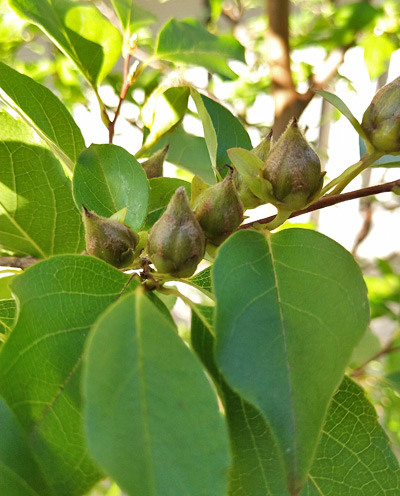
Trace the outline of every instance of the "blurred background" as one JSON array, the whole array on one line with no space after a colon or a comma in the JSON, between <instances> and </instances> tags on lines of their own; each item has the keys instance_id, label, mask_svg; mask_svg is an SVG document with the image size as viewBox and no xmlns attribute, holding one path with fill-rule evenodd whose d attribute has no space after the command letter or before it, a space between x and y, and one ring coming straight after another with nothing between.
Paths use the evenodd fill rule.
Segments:
<instances>
[{"instance_id":1,"label":"blurred background","mask_svg":"<svg viewBox=\"0 0 400 496\"><path fill-rule=\"evenodd\" d=\"M400 76L400 4L398 0L355 1L339 0L168 0L135 0L138 10L136 58L143 63L155 49L158 32L169 19L195 19L211 34L237 40L245 49L244 61L228 60L233 76L222 77L202 67L155 62L149 65L135 84L129 89L116 126L114 142L134 154L142 147L144 125L142 111L150 94L166 80L176 74L230 109L240 120L248 132L255 147L272 127L277 138L293 114L299 117L301 127L319 155L329 178L334 178L360 158L359 137L347 119L320 97L314 94L313 89L323 89L340 96L359 121L378 88ZM373 197L344 203L296 218L294 224L318 230L334 239L354 254L363 270L369 291L372 317L371 328L353 356L352 373L368 391L381 419L395 446L400 445L400 198L390 192ZM108 131L101 120L97 98L72 63L34 26L23 21L9 8L7 0L0 0L0 60L51 88L68 107L81 129L87 143L108 143ZM189 109L178 129L163 141L172 143L163 175L190 180L193 176L189 161L195 157L181 157L182 138L204 137L203 128L193 103L189 100ZM122 58L102 83L99 93L110 115L116 110L123 81L123 62ZM400 179L400 169L380 163L354 180L346 191ZM115 25L119 23L109 0L92 1ZM263 206L246 212L251 221L274 214L274 207ZM119 489L106 482L90 494L120 495ZM186 309L178 305L175 313L183 332L187 322Z\"/></svg>"}]
</instances>

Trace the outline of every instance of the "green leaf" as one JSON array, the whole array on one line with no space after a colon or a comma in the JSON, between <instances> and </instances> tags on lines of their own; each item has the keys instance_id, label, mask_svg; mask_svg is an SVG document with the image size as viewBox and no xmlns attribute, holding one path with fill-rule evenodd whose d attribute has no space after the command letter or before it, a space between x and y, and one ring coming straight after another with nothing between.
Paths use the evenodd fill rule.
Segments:
<instances>
[{"instance_id":1,"label":"green leaf","mask_svg":"<svg viewBox=\"0 0 400 496\"><path fill-rule=\"evenodd\" d=\"M157 21L157 17L151 12L144 9L130 0L110 0L113 6L123 27L127 40L134 33L141 28L152 24Z\"/></svg>"},{"instance_id":2,"label":"green leaf","mask_svg":"<svg viewBox=\"0 0 400 496\"><path fill-rule=\"evenodd\" d=\"M391 55L398 47L389 35L386 34L376 35L372 33L362 40L361 46L364 48L364 60L371 80L376 79L388 70Z\"/></svg>"},{"instance_id":3,"label":"green leaf","mask_svg":"<svg viewBox=\"0 0 400 496\"><path fill-rule=\"evenodd\" d=\"M226 474L229 463L229 450L226 428L219 412L215 395L198 361L178 336L175 327L140 293L127 295L104 313L92 330L86 350L84 389L86 399L85 422L90 449L96 459L129 495L161 495L165 496L210 494L224 496L226 489Z\"/></svg>"},{"instance_id":4,"label":"green leaf","mask_svg":"<svg viewBox=\"0 0 400 496\"><path fill-rule=\"evenodd\" d=\"M169 143L167 161L179 167L183 168L196 175L202 177L207 184L215 184L215 175L211 163L206 143L204 138L192 135L186 132L182 126L178 126L174 132L160 139L157 144L152 149L152 153L164 148Z\"/></svg>"},{"instance_id":5,"label":"green leaf","mask_svg":"<svg viewBox=\"0 0 400 496\"><path fill-rule=\"evenodd\" d=\"M301 496L365 496L382 494L395 496L399 486L399 470L396 458L391 449L386 435L380 426L374 409L365 397L363 390L348 378L345 377L330 405L309 477L305 489L301 492ZM233 462L230 474L229 496L284 496L288 494L283 482L283 473L279 461L279 455L268 425L258 411L230 389L221 376L214 362L214 338L194 313L192 319L191 336L192 346L203 362L219 389L224 406L230 434ZM202 306L200 310L212 320L212 309Z\"/></svg>"},{"instance_id":6,"label":"green leaf","mask_svg":"<svg viewBox=\"0 0 400 496\"><path fill-rule=\"evenodd\" d=\"M48 89L27 76L21 74L4 64L0 62L0 96L10 107L16 111L27 124L31 126L48 145L56 156L72 171L78 155L86 147L80 130L61 101Z\"/></svg>"},{"instance_id":7,"label":"green leaf","mask_svg":"<svg viewBox=\"0 0 400 496\"><path fill-rule=\"evenodd\" d=\"M278 451L274 442L269 428L261 414L253 407L232 390L223 379L215 363L214 356L215 339L196 314L192 312L191 342L194 349L211 375L218 388L222 400L229 429L233 462L229 474L229 496L287 496L288 494ZM212 323L213 308L197 305L206 318Z\"/></svg>"},{"instance_id":8,"label":"green leaf","mask_svg":"<svg viewBox=\"0 0 400 496\"><path fill-rule=\"evenodd\" d=\"M25 487L20 481L24 481L29 488L36 491L41 496L53 496L54 494L47 486L40 469L36 462L30 449L26 435L18 424L13 414L4 401L0 397L0 416L1 432L0 455L0 467L4 466L16 474L21 479L17 481L17 486ZM0 468L0 494L9 495L11 492L11 486L2 486L5 482ZM30 494L28 491L22 495Z\"/></svg>"},{"instance_id":9,"label":"green leaf","mask_svg":"<svg viewBox=\"0 0 400 496\"><path fill-rule=\"evenodd\" d=\"M201 288L201 290L207 294L208 292L211 297L212 297L212 283L211 276L212 266L210 266L200 272L196 274L188 280L196 287Z\"/></svg>"},{"instance_id":10,"label":"green leaf","mask_svg":"<svg viewBox=\"0 0 400 496\"><path fill-rule=\"evenodd\" d=\"M105 217L109 217L116 212L126 207L128 208L125 221L133 230L137 230L142 226L147 214L149 199L149 187L145 172L135 157L119 146L108 144L93 144L78 157L73 178L73 190L75 202L80 209L83 203L87 209Z\"/></svg>"},{"instance_id":11,"label":"green leaf","mask_svg":"<svg viewBox=\"0 0 400 496\"><path fill-rule=\"evenodd\" d=\"M378 495L397 496L400 485L400 471L398 462L390 446L390 442L382 428L379 424L375 410L366 398L363 390L346 376L332 400L306 488L301 492L301 496L374 496Z\"/></svg>"},{"instance_id":12,"label":"green leaf","mask_svg":"<svg viewBox=\"0 0 400 496\"><path fill-rule=\"evenodd\" d=\"M8 496L41 496L36 492L19 476L12 470L1 462L0 463L0 488L1 494L5 494Z\"/></svg>"},{"instance_id":13,"label":"green leaf","mask_svg":"<svg viewBox=\"0 0 400 496\"><path fill-rule=\"evenodd\" d=\"M17 298L19 311L16 325L0 352L0 392L28 436L29 445L49 485L57 496L80 496L86 491L101 477L101 473L89 455L84 437L81 407L80 378L83 347L90 327L100 314L121 295L130 277L102 261L92 257L80 255L64 255L50 258L29 268L13 282L12 289Z\"/></svg>"},{"instance_id":14,"label":"green leaf","mask_svg":"<svg viewBox=\"0 0 400 496\"><path fill-rule=\"evenodd\" d=\"M18 273L13 273L15 274L3 276L2 272L8 272L6 268L4 271L0 271L0 300L13 298L10 290L9 285L14 278L18 276Z\"/></svg>"},{"instance_id":15,"label":"green leaf","mask_svg":"<svg viewBox=\"0 0 400 496\"><path fill-rule=\"evenodd\" d=\"M396 168L400 167L400 161L398 155L384 155L373 163L370 167L377 168ZM367 151L367 149L364 141L360 135L359 137L359 141L360 159Z\"/></svg>"},{"instance_id":16,"label":"green leaf","mask_svg":"<svg viewBox=\"0 0 400 496\"><path fill-rule=\"evenodd\" d=\"M96 87L111 70L118 59L121 51L121 36L116 28L100 13L96 7L87 3L81 3L71 0L64 0L55 2L51 0L9 0L10 6L22 17L39 26L60 50L72 60L83 75L93 87Z\"/></svg>"},{"instance_id":17,"label":"green leaf","mask_svg":"<svg viewBox=\"0 0 400 496\"><path fill-rule=\"evenodd\" d=\"M227 154L227 149L235 147L239 147L247 149L251 149L252 147L250 139L246 131L238 119L227 109L213 100L201 94L195 90L191 88L191 95L195 102L198 113L203 125L205 138L213 168L221 167L229 162L229 158Z\"/></svg>"},{"instance_id":18,"label":"green leaf","mask_svg":"<svg viewBox=\"0 0 400 496\"><path fill-rule=\"evenodd\" d=\"M8 336L14 323L16 311L16 304L14 299L4 299L0 301L0 334L5 334L3 335Z\"/></svg>"},{"instance_id":19,"label":"green leaf","mask_svg":"<svg viewBox=\"0 0 400 496\"><path fill-rule=\"evenodd\" d=\"M218 75L225 79L232 79L238 76L227 66L227 60L232 59L238 60L244 62L244 48L233 36L217 36L213 35L203 28L197 20L188 20L178 21L172 18L164 26L159 34L155 51L154 57L158 59L184 64L201 66Z\"/></svg>"},{"instance_id":20,"label":"green leaf","mask_svg":"<svg viewBox=\"0 0 400 496\"><path fill-rule=\"evenodd\" d=\"M146 230L150 229L153 225L161 216L164 212L171 198L178 188L182 186L185 188L188 195L190 197L191 186L189 182L174 178L162 177L160 178L154 178L149 181L150 189L150 200L148 214L144 228Z\"/></svg>"},{"instance_id":21,"label":"green leaf","mask_svg":"<svg viewBox=\"0 0 400 496\"><path fill-rule=\"evenodd\" d=\"M361 125L344 102L337 96L331 93L324 90L315 90L315 93L321 96L337 109L338 109L340 113L346 117L360 136L365 138L365 134L361 126Z\"/></svg>"},{"instance_id":22,"label":"green leaf","mask_svg":"<svg viewBox=\"0 0 400 496\"><path fill-rule=\"evenodd\" d=\"M179 87L169 87L161 86L152 93L146 102L142 109L142 116L145 126L151 130L146 139L143 149L150 149L157 143L159 139L174 128L182 119L187 109L189 93L189 89L183 86ZM138 156L142 153L139 150Z\"/></svg>"},{"instance_id":23,"label":"green leaf","mask_svg":"<svg viewBox=\"0 0 400 496\"><path fill-rule=\"evenodd\" d=\"M71 184L58 161L26 124L3 112L0 116L0 216L0 251L21 256L28 255L44 258L53 254L64 253L75 253L83 250L83 232L81 219L72 199Z\"/></svg>"},{"instance_id":24,"label":"green leaf","mask_svg":"<svg viewBox=\"0 0 400 496\"><path fill-rule=\"evenodd\" d=\"M213 269L214 290L216 298L216 361L229 385L262 413L270 425L284 461L286 476L289 488L295 495L305 482L331 397L341 380L353 349L360 340L368 324L369 316L366 288L359 268L349 253L335 242L317 232L300 229L287 229L270 236L252 231L242 231L235 234L220 247Z\"/></svg>"}]
</instances>

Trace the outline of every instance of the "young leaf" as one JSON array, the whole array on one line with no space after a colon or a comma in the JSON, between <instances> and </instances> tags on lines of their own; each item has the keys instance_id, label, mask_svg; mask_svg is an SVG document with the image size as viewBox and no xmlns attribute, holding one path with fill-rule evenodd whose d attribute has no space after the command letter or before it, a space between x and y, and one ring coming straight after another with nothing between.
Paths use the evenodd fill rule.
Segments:
<instances>
[{"instance_id":1,"label":"young leaf","mask_svg":"<svg viewBox=\"0 0 400 496\"><path fill-rule=\"evenodd\" d=\"M98 10L94 5L78 3L72 0L66 0L55 2L51 0L9 0L10 6L22 17L39 26L58 48L68 56L92 86L96 87L110 71L118 59L121 51L121 37L118 31Z\"/></svg>"},{"instance_id":2,"label":"young leaf","mask_svg":"<svg viewBox=\"0 0 400 496\"><path fill-rule=\"evenodd\" d=\"M213 269L214 290L216 298L216 361L228 384L262 413L270 425L284 461L285 471L289 489L296 495L306 481L330 399L340 382L352 352L367 327L369 316L366 288L359 268L349 253L337 243L314 231L299 229L287 229L271 236L252 231L237 232L220 247Z\"/></svg>"},{"instance_id":3,"label":"young leaf","mask_svg":"<svg viewBox=\"0 0 400 496\"><path fill-rule=\"evenodd\" d=\"M64 255L50 258L29 268L13 282L12 289L17 298L19 311L16 325L0 352L0 393L6 401L24 430L28 435L29 446L48 484L57 496L81 496L101 477L101 472L88 453L84 436L81 410L80 377L83 348L89 328L97 318L111 303L117 299L127 284L129 277L106 263L92 257L79 255Z\"/></svg>"},{"instance_id":4,"label":"young leaf","mask_svg":"<svg viewBox=\"0 0 400 496\"><path fill-rule=\"evenodd\" d=\"M186 169L192 173L201 176L206 183L211 184L215 183L215 175L211 163L206 143L204 138L187 133L182 126L178 126L174 132L165 136L152 148L152 152L162 149L169 143L169 147L167 161L179 167Z\"/></svg>"},{"instance_id":5,"label":"young leaf","mask_svg":"<svg viewBox=\"0 0 400 496\"><path fill-rule=\"evenodd\" d=\"M51 152L26 124L3 112L0 116L0 228L1 237L0 251L13 253L20 256L29 255L44 258L53 254L81 252L84 248L82 222L73 202L70 181L65 175L61 165Z\"/></svg>"},{"instance_id":6,"label":"young leaf","mask_svg":"<svg viewBox=\"0 0 400 496\"><path fill-rule=\"evenodd\" d=\"M388 496L397 496L400 485L400 473L399 464L390 446L389 439L379 424L375 410L366 398L363 390L349 378L345 377L331 403L308 481L300 496L328 496L332 495L351 496L383 495Z\"/></svg>"},{"instance_id":7,"label":"young leaf","mask_svg":"<svg viewBox=\"0 0 400 496\"><path fill-rule=\"evenodd\" d=\"M224 79L233 79L238 76L231 70L227 64L227 60L232 59L239 60L244 62L244 48L236 39L230 36L216 36L210 33L196 20L189 20L179 21L172 19L165 24L159 34L155 51L154 57L158 59L179 63L202 66L210 71L219 75Z\"/></svg>"},{"instance_id":8,"label":"young leaf","mask_svg":"<svg viewBox=\"0 0 400 496\"><path fill-rule=\"evenodd\" d=\"M27 124L31 126L48 145L56 156L72 171L78 155L86 147L80 130L63 104L53 93L44 86L0 62L0 97L24 119Z\"/></svg>"},{"instance_id":9,"label":"young leaf","mask_svg":"<svg viewBox=\"0 0 400 496\"><path fill-rule=\"evenodd\" d=\"M195 102L199 116L203 125L205 138L211 161L214 168L220 167L229 162L227 151L229 148L238 147L248 149L252 148L250 139L245 129L238 119L227 109L213 100L201 94L195 90L191 88L191 95Z\"/></svg>"},{"instance_id":10,"label":"young leaf","mask_svg":"<svg viewBox=\"0 0 400 496\"><path fill-rule=\"evenodd\" d=\"M157 22L157 17L151 12L144 9L130 0L111 0L111 2L124 30L126 39L127 39L139 29Z\"/></svg>"},{"instance_id":11,"label":"young leaf","mask_svg":"<svg viewBox=\"0 0 400 496\"><path fill-rule=\"evenodd\" d=\"M136 159L124 149L118 146L110 144L93 144L78 157L73 178L73 191L75 202L80 209L83 203L86 208L104 217L108 217L123 208L128 207L125 223L134 230L138 230L142 225L146 217L149 200L149 187L145 172Z\"/></svg>"},{"instance_id":12,"label":"young leaf","mask_svg":"<svg viewBox=\"0 0 400 496\"><path fill-rule=\"evenodd\" d=\"M226 474L229 463L229 452L226 428L219 413L216 398L198 361L178 336L175 328L154 306L145 296L138 292L126 296L105 312L92 329L86 350L84 383L86 428L90 449L96 459L130 496L163 494L165 496L210 494L224 496L226 489Z\"/></svg>"},{"instance_id":13,"label":"young leaf","mask_svg":"<svg viewBox=\"0 0 400 496\"><path fill-rule=\"evenodd\" d=\"M142 110L143 121L146 127L150 129L150 132L146 138L144 149L150 149L158 142L160 138L173 129L182 119L187 109L189 93L189 89L183 86L181 87L160 87L152 93L146 102Z\"/></svg>"},{"instance_id":14,"label":"young leaf","mask_svg":"<svg viewBox=\"0 0 400 496\"><path fill-rule=\"evenodd\" d=\"M147 219L144 229L149 230L155 222L159 219L164 212L171 198L180 186L184 186L189 197L191 186L189 182L174 178L164 177L160 178L154 178L149 181L150 189L150 199Z\"/></svg>"},{"instance_id":15,"label":"young leaf","mask_svg":"<svg viewBox=\"0 0 400 496\"><path fill-rule=\"evenodd\" d=\"M3 466L13 472L18 478L17 486L23 487L28 486L27 492L22 495L29 494L28 489L35 490L40 496L54 496L54 494L47 485L30 449L26 435L18 424L12 412L8 407L2 398L0 398L0 418L1 432L0 455L0 467ZM13 494L14 487L11 482L9 486L5 486L4 474L0 469L0 494L8 495ZM12 479L16 480L13 476Z\"/></svg>"},{"instance_id":16,"label":"young leaf","mask_svg":"<svg viewBox=\"0 0 400 496\"><path fill-rule=\"evenodd\" d=\"M36 492L17 474L11 469L7 466L0 462L0 490L1 494L7 494L7 496L41 496Z\"/></svg>"},{"instance_id":17,"label":"young leaf","mask_svg":"<svg viewBox=\"0 0 400 496\"><path fill-rule=\"evenodd\" d=\"M352 125L356 131L361 137L365 137L365 134L360 124L345 103L337 96L327 91L323 90L315 90L315 93L321 96L328 101L332 105L339 110L339 112L347 118Z\"/></svg>"}]
</instances>

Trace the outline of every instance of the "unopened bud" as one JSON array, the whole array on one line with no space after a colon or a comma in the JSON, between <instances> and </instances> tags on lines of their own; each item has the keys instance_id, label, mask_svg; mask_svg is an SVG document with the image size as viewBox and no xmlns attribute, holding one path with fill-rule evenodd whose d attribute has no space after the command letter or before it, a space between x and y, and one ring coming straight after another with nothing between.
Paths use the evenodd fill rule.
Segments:
<instances>
[{"instance_id":1,"label":"unopened bud","mask_svg":"<svg viewBox=\"0 0 400 496\"><path fill-rule=\"evenodd\" d=\"M124 224L115 220L97 215L93 212L88 211L83 204L83 221L85 232L86 250L91 255L101 259L118 268L123 268L129 266L134 259L135 249L139 239L137 234Z\"/></svg>"},{"instance_id":2,"label":"unopened bud","mask_svg":"<svg viewBox=\"0 0 400 496\"><path fill-rule=\"evenodd\" d=\"M224 178L224 180L208 188L197 197L193 205L194 212L209 242L218 246L240 225L243 219L243 207L235 187L233 176L233 170Z\"/></svg>"},{"instance_id":3,"label":"unopened bud","mask_svg":"<svg viewBox=\"0 0 400 496\"><path fill-rule=\"evenodd\" d=\"M147 178L150 179L164 176L163 175L163 164L169 148L169 144L162 149L156 152L147 160L141 163L142 166L145 171Z\"/></svg>"},{"instance_id":4,"label":"unopened bud","mask_svg":"<svg viewBox=\"0 0 400 496\"><path fill-rule=\"evenodd\" d=\"M165 212L153 226L149 234L147 248L149 257L156 268L159 272L169 274L175 277L190 277L195 271L198 264L204 256L206 243L204 234L195 216L190 207L188 198L184 187L179 187L171 199Z\"/></svg>"},{"instance_id":5,"label":"unopened bud","mask_svg":"<svg viewBox=\"0 0 400 496\"><path fill-rule=\"evenodd\" d=\"M400 76L397 79L381 88L376 94L364 114L361 125L370 143L374 146L376 150L386 153L395 153L400 152Z\"/></svg>"},{"instance_id":6,"label":"unopened bud","mask_svg":"<svg viewBox=\"0 0 400 496\"><path fill-rule=\"evenodd\" d=\"M271 150L264 166L262 173L264 178L270 182L272 186L274 199L273 203L279 208L292 211L301 209L311 202L321 189L324 175L321 171L321 166L320 161L317 155L305 139L297 124L295 117L290 123L285 131Z\"/></svg>"},{"instance_id":7,"label":"unopened bud","mask_svg":"<svg viewBox=\"0 0 400 496\"><path fill-rule=\"evenodd\" d=\"M271 149L272 135L272 130L271 130L268 135L263 138L259 144L254 148L250 151L254 154L264 162L265 162L269 154Z\"/></svg>"}]
</instances>

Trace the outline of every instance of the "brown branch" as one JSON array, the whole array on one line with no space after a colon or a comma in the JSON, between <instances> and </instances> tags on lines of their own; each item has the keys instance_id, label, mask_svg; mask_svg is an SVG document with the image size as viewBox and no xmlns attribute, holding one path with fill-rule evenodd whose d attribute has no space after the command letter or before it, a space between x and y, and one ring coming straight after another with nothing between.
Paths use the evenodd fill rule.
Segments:
<instances>
[{"instance_id":1,"label":"brown branch","mask_svg":"<svg viewBox=\"0 0 400 496\"><path fill-rule=\"evenodd\" d=\"M129 53L125 56L124 61L123 82L122 87L120 93L119 102L113 118L109 125L109 143L112 144L113 140L115 129L116 122L119 116L122 104L126 97L127 92L131 84L129 77L129 69L131 56Z\"/></svg>"},{"instance_id":2,"label":"brown branch","mask_svg":"<svg viewBox=\"0 0 400 496\"><path fill-rule=\"evenodd\" d=\"M0 258L0 266L16 268L25 269L43 260L43 259L33 257L29 256L25 257L4 256Z\"/></svg>"},{"instance_id":3,"label":"brown branch","mask_svg":"<svg viewBox=\"0 0 400 496\"><path fill-rule=\"evenodd\" d=\"M292 213L289 218L297 217L297 216L327 207L347 201L392 191L394 187L400 186L400 179L391 182L369 187L363 188L362 189L341 194L323 197L318 200L307 208L303 210L299 210ZM255 224L266 224L272 221L277 216L275 215L262 219L250 222L239 227L239 229L246 229L250 228Z\"/></svg>"},{"instance_id":4,"label":"brown branch","mask_svg":"<svg viewBox=\"0 0 400 496\"><path fill-rule=\"evenodd\" d=\"M354 377L358 377L362 375L363 375L365 367L371 362L376 360L385 355L393 352L400 351L400 345L395 346L394 347L392 342L389 343L389 344L384 347L378 352L368 359L361 365L355 369L350 373L350 376Z\"/></svg>"}]
</instances>

